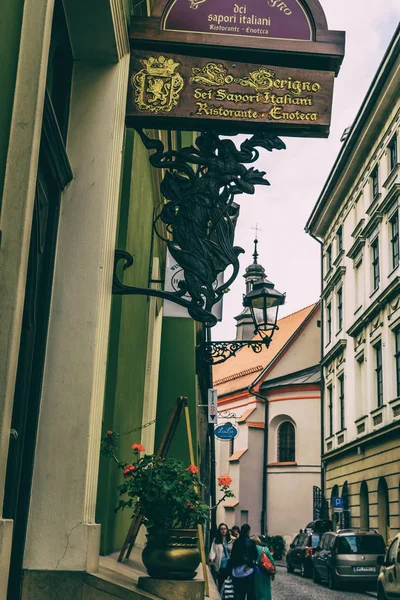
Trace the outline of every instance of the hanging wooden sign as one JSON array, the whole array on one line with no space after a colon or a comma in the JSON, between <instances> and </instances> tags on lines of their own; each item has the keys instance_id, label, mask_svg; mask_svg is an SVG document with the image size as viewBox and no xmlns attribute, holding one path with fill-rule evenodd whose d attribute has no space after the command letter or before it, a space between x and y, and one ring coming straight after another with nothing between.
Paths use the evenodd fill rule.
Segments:
<instances>
[{"instance_id":1,"label":"hanging wooden sign","mask_svg":"<svg viewBox=\"0 0 400 600\"><path fill-rule=\"evenodd\" d=\"M188 130L210 129L220 132L250 133L259 131L264 126L283 135L325 137L329 134L334 77L334 73L218 60L185 56L178 54L162 54L134 49L131 54L131 63L127 109L127 124L132 127L165 128Z\"/></svg>"},{"instance_id":2,"label":"hanging wooden sign","mask_svg":"<svg viewBox=\"0 0 400 600\"><path fill-rule=\"evenodd\" d=\"M150 17L133 17L129 36L132 48L175 53L191 56L211 57L215 59L300 68L338 72L344 55L345 34L341 31L330 31L320 2L315 0L156 0Z\"/></svg>"},{"instance_id":3,"label":"hanging wooden sign","mask_svg":"<svg viewBox=\"0 0 400 600\"><path fill-rule=\"evenodd\" d=\"M212 0L174 0L165 11L162 21L162 29L166 31L181 31L187 33L198 33L230 35L245 37L256 37L273 39L302 40L312 41L313 37L313 27L305 6L298 0L255 0L242 2L229 0L220 0L216 3Z\"/></svg>"}]
</instances>

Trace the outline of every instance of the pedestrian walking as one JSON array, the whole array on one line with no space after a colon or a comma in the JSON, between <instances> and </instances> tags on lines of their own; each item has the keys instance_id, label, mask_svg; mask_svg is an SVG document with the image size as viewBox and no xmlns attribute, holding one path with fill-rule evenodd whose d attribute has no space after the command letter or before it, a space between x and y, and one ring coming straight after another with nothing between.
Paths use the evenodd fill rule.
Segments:
<instances>
[{"instance_id":1,"label":"pedestrian walking","mask_svg":"<svg viewBox=\"0 0 400 600\"><path fill-rule=\"evenodd\" d=\"M261 566L261 559L263 554L267 556L274 568L276 568L273 556L271 553L264 540L254 536L253 539L256 545L258 557L257 563L258 563L254 578L255 590L255 596L256 600L272 600L272 587L271 583L274 578L274 574L267 573Z\"/></svg>"},{"instance_id":2,"label":"pedestrian walking","mask_svg":"<svg viewBox=\"0 0 400 600\"><path fill-rule=\"evenodd\" d=\"M231 537L235 538L235 539L239 538L240 534L240 528L236 525L232 527L231 532Z\"/></svg>"},{"instance_id":3,"label":"pedestrian walking","mask_svg":"<svg viewBox=\"0 0 400 600\"><path fill-rule=\"evenodd\" d=\"M220 592L226 578L229 576L228 562L229 560L233 542L230 535L227 525L225 523L221 523L218 527L216 536L212 543L209 555L210 565L219 590Z\"/></svg>"},{"instance_id":4,"label":"pedestrian walking","mask_svg":"<svg viewBox=\"0 0 400 600\"><path fill-rule=\"evenodd\" d=\"M250 526L246 524L241 527L239 538L235 540L232 548L230 564L232 568L232 577L234 588L234 596L235 600L255 600L254 575L255 565L258 558L258 554L256 544L250 537Z\"/></svg>"}]
</instances>

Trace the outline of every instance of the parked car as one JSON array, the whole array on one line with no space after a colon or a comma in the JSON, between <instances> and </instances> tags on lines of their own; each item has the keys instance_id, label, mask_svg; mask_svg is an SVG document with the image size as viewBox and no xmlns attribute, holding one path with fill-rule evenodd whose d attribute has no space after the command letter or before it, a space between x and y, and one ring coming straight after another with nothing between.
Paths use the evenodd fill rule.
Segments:
<instances>
[{"instance_id":1,"label":"parked car","mask_svg":"<svg viewBox=\"0 0 400 600\"><path fill-rule=\"evenodd\" d=\"M332 531L333 527L332 521L328 519L319 519L309 522L303 531L307 532L320 532L321 534L328 531Z\"/></svg>"},{"instance_id":2,"label":"parked car","mask_svg":"<svg viewBox=\"0 0 400 600\"><path fill-rule=\"evenodd\" d=\"M323 534L313 557L313 578L316 583L327 579L329 588L334 589L340 584L351 583L374 584L377 580L379 571L378 560L379 556L383 557L386 551L385 543L382 536L376 530L344 529L336 532L328 532Z\"/></svg>"},{"instance_id":3,"label":"parked car","mask_svg":"<svg viewBox=\"0 0 400 600\"><path fill-rule=\"evenodd\" d=\"M315 549L318 546L322 532L314 532L312 533L304 532L298 534L290 545L289 549L286 556L287 572L291 573L296 569L300 570L302 577L312 577L312 559Z\"/></svg>"},{"instance_id":4,"label":"parked car","mask_svg":"<svg viewBox=\"0 0 400 600\"><path fill-rule=\"evenodd\" d=\"M378 596L378 600L400 599L400 533L398 533L390 545L384 558L379 556L378 562L381 566L380 573L378 577L378 583L377 588Z\"/></svg>"}]
</instances>

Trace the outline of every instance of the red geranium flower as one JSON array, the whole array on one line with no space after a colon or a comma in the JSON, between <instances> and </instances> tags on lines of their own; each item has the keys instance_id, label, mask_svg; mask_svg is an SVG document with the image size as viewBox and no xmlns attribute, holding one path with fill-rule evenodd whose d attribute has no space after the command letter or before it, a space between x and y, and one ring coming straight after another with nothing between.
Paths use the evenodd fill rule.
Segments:
<instances>
[{"instance_id":1,"label":"red geranium flower","mask_svg":"<svg viewBox=\"0 0 400 600\"><path fill-rule=\"evenodd\" d=\"M109 435L110 437L113 433L113 431L109 430L107 432L108 437Z\"/></svg>"},{"instance_id":2,"label":"red geranium flower","mask_svg":"<svg viewBox=\"0 0 400 600\"><path fill-rule=\"evenodd\" d=\"M192 464L185 470L193 474L197 474L199 470L197 466L193 464Z\"/></svg>"},{"instance_id":3,"label":"red geranium flower","mask_svg":"<svg viewBox=\"0 0 400 600\"><path fill-rule=\"evenodd\" d=\"M142 444L134 443L132 446L132 450L140 452L144 452L145 450L145 449Z\"/></svg>"},{"instance_id":4,"label":"red geranium flower","mask_svg":"<svg viewBox=\"0 0 400 600\"><path fill-rule=\"evenodd\" d=\"M194 509L194 505L192 503L188 502L187 501L187 505L189 509Z\"/></svg>"},{"instance_id":5,"label":"red geranium flower","mask_svg":"<svg viewBox=\"0 0 400 600\"><path fill-rule=\"evenodd\" d=\"M228 486L232 483L232 479L228 476L220 476L218 479L218 485L222 487L223 486Z\"/></svg>"},{"instance_id":6,"label":"red geranium flower","mask_svg":"<svg viewBox=\"0 0 400 600\"><path fill-rule=\"evenodd\" d=\"M123 471L124 477L125 478L129 477L136 469L136 468L134 465L130 464L125 467Z\"/></svg>"}]
</instances>

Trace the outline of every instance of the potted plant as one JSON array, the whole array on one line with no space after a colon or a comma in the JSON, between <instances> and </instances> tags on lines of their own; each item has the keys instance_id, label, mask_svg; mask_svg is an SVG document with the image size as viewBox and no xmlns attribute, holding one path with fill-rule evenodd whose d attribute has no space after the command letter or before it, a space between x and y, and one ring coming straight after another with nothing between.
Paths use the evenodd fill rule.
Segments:
<instances>
[{"instance_id":1,"label":"potted plant","mask_svg":"<svg viewBox=\"0 0 400 600\"><path fill-rule=\"evenodd\" d=\"M147 543L142 555L143 562L150 576L161 579L190 579L194 577L201 558L197 545L198 539L198 525L203 523L209 518L210 507L201 501L201 491L204 486L199 479L197 465L184 466L183 462L172 457L161 458L153 454L147 455L143 446L136 443L131 446L135 456L131 464L117 460L115 453L117 434L109 431L103 442L102 453L113 457L123 472L124 481L118 487L121 498L117 510L128 508L133 510L133 515L139 509L147 530ZM224 477L219 480L222 493L221 503L226 497L233 497L233 492L229 489L230 477Z\"/></svg>"}]
</instances>

